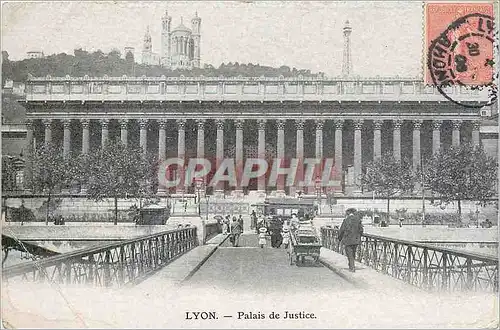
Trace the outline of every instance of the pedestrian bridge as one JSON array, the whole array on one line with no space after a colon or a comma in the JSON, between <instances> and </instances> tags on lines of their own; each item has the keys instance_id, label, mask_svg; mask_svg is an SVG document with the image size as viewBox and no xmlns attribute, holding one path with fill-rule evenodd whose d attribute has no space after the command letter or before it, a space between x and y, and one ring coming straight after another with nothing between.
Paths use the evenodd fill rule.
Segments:
<instances>
[{"instance_id":1,"label":"pedestrian bridge","mask_svg":"<svg viewBox=\"0 0 500 330\"><path fill-rule=\"evenodd\" d=\"M445 313L433 304L450 307L450 303L442 301L449 299L467 312L481 304L482 312L474 317L485 317L482 313L494 308L498 287L498 258L436 247L424 244L367 234L363 236L357 255L356 273L347 272L347 262L337 238L337 230L323 226L321 230L322 251L319 264L308 259L304 264L290 265L286 249L259 248L256 234L247 230L241 237L239 247L232 247L226 236L216 232L217 225L211 224L200 241L196 227L171 230L63 254L13 266L3 269L4 284L12 286L9 293L36 285L48 284L61 293L65 290L82 290L95 293L88 299L95 299L106 292L114 297L111 304L118 304L114 299L125 291L128 299L144 301L150 313L159 302L167 303L177 326L195 327L199 326L224 327L249 325L231 322L254 320L264 315L266 320L252 326L283 327L285 323L270 324L269 313L277 308L269 306L279 301L284 306L296 306L296 313L286 313L301 318L307 314L325 327L331 327L331 323L322 323L334 314L341 317L339 308L346 308L346 304L371 304L378 305L377 296L396 299L402 295L411 301L427 300L428 313ZM212 323L199 323L199 311L206 311L209 306L214 312L219 321ZM360 292L366 293L355 302L344 300L343 294L356 296ZM315 299L334 300L329 310ZM161 327L172 327L174 323L154 323L153 319L146 321ZM311 298L317 303L299 308L301 301L310 303ZM362 325L354 323L341 323L339 327ZM449 317L464 316L454 310ZM68 295L77 297L82 291ZM130 323L116 323L130 327ZM436 323L422 323L426 326ZM237 304L241 308L233 310ZM495 312L493 319L498 320Z\"/></svg>"}]
</instances>

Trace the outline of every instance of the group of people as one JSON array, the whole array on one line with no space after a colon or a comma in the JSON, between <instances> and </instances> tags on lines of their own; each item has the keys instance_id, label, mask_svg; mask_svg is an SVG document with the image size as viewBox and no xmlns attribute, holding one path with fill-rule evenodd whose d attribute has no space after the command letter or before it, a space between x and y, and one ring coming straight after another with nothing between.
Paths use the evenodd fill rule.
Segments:
<instances>
[{"instance_id":1,"label":"group of people","mask_svg":"<svg viewBox=\"0 0 500 330\"><path fill-rule=\"evenodd\" d=\"M267 241L268 235L270 238L271 247L275 248L279 248L283 245L286 250L290 243L290 228L288 224L284 224L281 226L275 224L268 227L262 223L258 230L259 234L258 235L259 240L258 243L261 248L267 247Z\"/></svg>"},{"instance_id":2,"label":"group of people","mask_svg":"<svg viewBox=\"0 0 500 330\"><path fill-rule=\"evenodd\" d=\"M231 243L233 247L238 247L239 245L239 239L241 235L243 232L243 219L241 213L237 219L234 215L232 220L231 222L231 217L232 216L228 215L223 219L222 224L222 230L224 235L230 234L229 238Z\"/></svg>"}]
</instances>

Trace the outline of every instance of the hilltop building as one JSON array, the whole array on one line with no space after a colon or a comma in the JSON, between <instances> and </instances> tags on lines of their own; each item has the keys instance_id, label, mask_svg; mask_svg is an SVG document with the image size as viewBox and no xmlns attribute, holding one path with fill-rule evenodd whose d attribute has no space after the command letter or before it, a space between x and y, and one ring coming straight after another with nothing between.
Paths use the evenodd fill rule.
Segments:
<instances>
[{"instance_id":1,"label":"hilltop building","mask_svg":"<svg viewBox=\"0 0 500 330\"><path fill-rule=\"evenodd\" d=\"M142 59L142 64L153 65L159 65L160 63L160 58L158 54L157 53L153 53L152 48L152 40L151 35L149 30L149 26L148 26L145 34L143 42Z\"/></svg>"},{"instance_id":2,"label":"hilltop building","mask_svg":"<svg viewBox=\"0 0 500 330\"><path fill-rule=\"evenodd\" d=\"M162 18L161 47L161 54L153 53L152 46L152 39L148 27L144 38L142 56L142 63L152 65L161 65L168 68L175 69L186 69L199 68L201 65L200 46L201 32L200 34L201 24L201 20L195 12L195 16L191 21L191 28L185 27L182 16L179 26L171 29L172 17L168 15L167 10Z\"/></svg>"},{"instance_id":3,"label":"hilltop building","mask_svg":"<svg viewBox=\"0 0 500 330\"><path fill-rule=\"evenodd\" d=\"M28 59L33 59L42 58L44 57L44 53L41 51L28 51L26 57Z\"/></svg>"}]
</instances>

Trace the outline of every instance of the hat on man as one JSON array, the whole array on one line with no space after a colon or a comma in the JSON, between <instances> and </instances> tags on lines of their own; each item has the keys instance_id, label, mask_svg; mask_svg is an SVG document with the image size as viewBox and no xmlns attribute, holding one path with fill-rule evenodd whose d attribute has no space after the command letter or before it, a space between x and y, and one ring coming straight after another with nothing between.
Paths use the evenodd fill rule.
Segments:
<instances>
[{"instance_id":1,"label":"hat on man","mask_svg":"<svg viewBox=\"0 0 500 330\"><path fill-rule=\"evenodd\" d=\"M264 227L261 227L259 230L260 233L266 233L267 231L268 230Z\"/></svg>"},{"instance_id":2,"label":"hat on man","mask_svg":"<svg viewBox=\"0 0 500 330\"><path fill-rule=\"evenodd\" d=\"M283 232L288 232L289 230L289 228L288 227L284 227L283 230Z\"/></svg>"},{"instance_id":3,"label":"hat on man","mask_svg":"<svg viewBox=\"0 0 500 330\"><path fill-rule=\"evenodd\" d=\"M350 208L346 210L346 215L350 215L355 213L358 211L354 208Z\"/></svg>"}]
</instances>

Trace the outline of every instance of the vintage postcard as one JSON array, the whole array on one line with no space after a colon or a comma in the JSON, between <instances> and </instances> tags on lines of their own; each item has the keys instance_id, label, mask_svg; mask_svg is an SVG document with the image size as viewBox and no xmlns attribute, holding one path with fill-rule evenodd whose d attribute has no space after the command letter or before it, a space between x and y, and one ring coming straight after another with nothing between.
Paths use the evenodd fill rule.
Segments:
<instances>
[{"instance_id":1,"label":"vintage postcard","mask_svg":"<svg viewBox=\"0 0 500 330\"><path fill-rule=\"evenodd\" d=\"M156 328L160 329L265 328L327 329L336 328L493 328L499 327L498 270L498 1L249 1L2 1L2 60L2 165L1 208L2 254L1 319L4 328Z\"/></svg>"}]
</instances>

